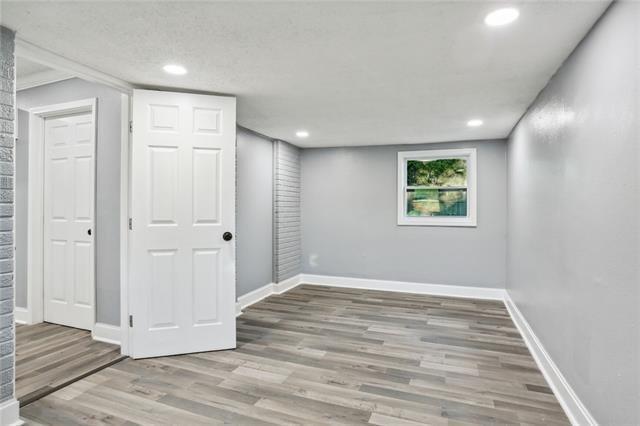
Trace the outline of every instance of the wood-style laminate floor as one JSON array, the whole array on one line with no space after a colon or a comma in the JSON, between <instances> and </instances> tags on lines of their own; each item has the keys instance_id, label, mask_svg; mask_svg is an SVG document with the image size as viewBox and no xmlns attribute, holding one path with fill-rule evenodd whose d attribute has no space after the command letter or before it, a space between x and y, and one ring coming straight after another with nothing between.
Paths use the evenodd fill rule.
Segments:
<instances>
[{"instance_id":1,"label":"wood-style laminate floor","mask_svg":"<svg viewBox=\"0 0 640 426\"><path fill-rule=\"evenodd\" d=\"M89 374L114 363L123 358L119 346L96 341L92 339L89 331L77 329L49 323L42 323L34 325L16 325L16 396L22 406L36 400Z\"/></svg>"},{"instance_id":2,"label":"wood-style laminate floor","mask_svg":"<svg viewBox=\"0 0 640 426\"><path fill-rule=\"evenodd\" d=\"M568 420L550 390L501 302L485 301L302 285L282 295L274 295L248 308L237 321L238 349L231 351L211 352L143 360L124 360L23 408L22 415L34 424L165 424L198 425L223 423L232 424L372 424L385 425L450 424L568 424Z\"/></svg>"}]
</instances>

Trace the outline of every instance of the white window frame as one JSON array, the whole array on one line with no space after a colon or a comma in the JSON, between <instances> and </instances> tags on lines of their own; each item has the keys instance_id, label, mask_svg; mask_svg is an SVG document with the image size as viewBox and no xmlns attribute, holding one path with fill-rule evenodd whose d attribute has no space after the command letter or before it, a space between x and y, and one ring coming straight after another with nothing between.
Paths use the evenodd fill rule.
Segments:
<instances>
[{"instance_id":1,"label":"white window frame","mask_svg":"<svg viewBox=\"0 0 640 426\"><path fill-rule=\"evenodd\" d=\"M431 150L411 151L402 151L398 152L398 161L397 165L398 169L397 192L397 215L398 225L431 226L472 227L477 226L477 154L475 148L464 148L460 149ZM415 217L406 215L405 197L407 184L406 165L409 160L426 160L449 159L452 158L459 158L467 160L467 217L445 216Z\"/></svg>"}]
</instances>

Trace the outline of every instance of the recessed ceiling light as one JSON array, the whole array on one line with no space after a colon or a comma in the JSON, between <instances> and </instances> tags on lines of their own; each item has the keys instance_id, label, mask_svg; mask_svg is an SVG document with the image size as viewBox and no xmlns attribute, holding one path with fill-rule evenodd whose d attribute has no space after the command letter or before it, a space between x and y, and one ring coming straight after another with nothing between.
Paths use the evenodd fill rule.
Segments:
<instances>
[{"instance_id":1,"label":"recessed ceiling light","mask_svg":"<svg viewBox=\"0 0 640 426\"><path fill-rule=\"evenodd\" d=\"M296 136L300 138L305 138L309 136L309 132L305 130L300 130L296 132Z\"/></svg>"},{"instance_id":2,"label":"recessed ceiling light","mask_svg":"<svg viewBox=\"0 0 640 426\"><path fill-rule=\"evenodd\" d=\"M164 71L170 74L177 75L183 75L187 73L187 70L183 66L175 64L168 64L163 67Z\"/></svg>"},{"instance_id":3,"label":"recessed ceiling light","mask_svg":"<svg viewBox=\"0 0 640 426\"><path fill-rule=\"evenodd\" d=\"M483 125L483 120L479 119L472 119L467 122L467 126L472 127L477 127Z\"/></svg>"},{"instance_id":4,"label":"recessed ceiling light","mask_svg":"<svg viewBox=\"0 0 640 426\"><path fill-rule=\"evenodd\" d=\"M502 8L494 11L490 13L486 16L484 21L486 25L493 27L506 25L515 21L519 17L519 13L518 9L514 8Z\"/></svg>"}]
</instances>

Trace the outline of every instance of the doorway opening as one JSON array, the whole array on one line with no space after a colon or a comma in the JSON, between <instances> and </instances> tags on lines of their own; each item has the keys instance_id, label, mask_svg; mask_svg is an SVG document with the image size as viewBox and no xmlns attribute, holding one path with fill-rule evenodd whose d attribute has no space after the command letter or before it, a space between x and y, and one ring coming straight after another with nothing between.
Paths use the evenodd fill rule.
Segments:
<instances>
[{"instance_id":1,"label":"doorway opening","mask_svg":"<svg viewBox=\"0 0 640 426\"><path fill-rule=\"evenodd\" d=\"M128 152L128 96L120 91L39 62L37 55L21 56L18 49L16 93L17 137L15 148L15 223L14 227L16 319L16 396L22 407L58 389L123 359L126 353L122 343L120 284L121 171L121 162L122 145Z\"/></svg>"}]
</instances>

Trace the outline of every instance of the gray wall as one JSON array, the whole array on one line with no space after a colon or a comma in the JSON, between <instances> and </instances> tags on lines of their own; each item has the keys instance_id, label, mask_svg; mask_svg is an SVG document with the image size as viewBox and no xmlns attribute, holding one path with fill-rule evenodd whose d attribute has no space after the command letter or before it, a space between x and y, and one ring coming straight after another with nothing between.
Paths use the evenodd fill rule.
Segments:
<instances>
[{"instance_id":1,"label":"gray wall","mask_svg":"<svg viewBox=\"0 0 640 426\"><path fill-rule=\"evenodd\" d=\"M13 314L14 305L13 278L13 188L14 163L15 101L14 95L15 79L14 33L0 26L0 403L12 399L14 392L14 354L15 330Z\"/></svg>"},{"instance_id":2,"label":"gray wall","mask_svg":"<svg viewBox=\"0 0 640 426\"><path fill-rule=\"evenodd\" d=\"M638 353L640 348L639 201L640 119L639 4L619 2L614 4L553 78L515 129L508 143L509 221L507 290L538 337L579 397L599 423L606 425L640 424L640 361Z\"/></svg>"},{"instance_id":3,"label":"gray wall","mask_svg":"<svg viewBox=\"0 0 640 426\"><path fill-rule=\"evenodd\" d=\"M276 141L274 149L274 213L275 217L274 224L274 282L281 282L302 272L301 259L301 188L300 184L301 168L300 159L301 153L300 149L284 141Z\"/></svg>"},{"instance_id":4,"label":"gray wall","mask_svg":"<svg viewBox=\"0 0 640 426\"><path fill-rule=\"evenodd\" d=\"M27 110L34 107L98 97L98 129L96 166L97 170L96 213L96 254L98 261L96 267L96 277L97 321L119 326L120 304L119 248L120 168L121 98L119 92L108 87L77 79L64 81L21 91L16 95L18 108ZM22 164L17 164L18 168L25 166Z\"/></svg>"},{"instance_id":5,"label":"gray wall","mask_svg":"<svg viewBox=\"0 0 640 426\"><path fill-rule=\"evenodd\" d=\"M306 149L302 151L302 240L304 273L413 282L488 287L505 287L506 201L506 148L504 140L400 146L375 146L367 147ZM478 226L474 228L453 227L397 226L397 151L405 150L461 148L477 147L478 160Z\"/></svg>"},{"instance_id":6,"label":"gray wall","mask_svg":"<svg viewBox=\"0 0 640 426\"><path fill-rule=\"evenodd\" d=\"M237 280L236 293L238 297L272 282L273 256L273 245L272 241L273 229L273 144L271 140L238 127L237 134L237 232L236 252L237 258Z\"/></svg>"},{"instance_id":7,"label":"gray wall","mask_svg":"<svg viewBox=\"0 0 640 426\"><path fill-rule=\"evenodd\" d=\"M15 150L15 161L16 165L15 174L15 288L15 302L16 306L23 307L27 307L27 277L28 255L27 251L28 231L28 144L29 114L26 110L17 110L17 136Z\"/></svg>"}]
</instances>

